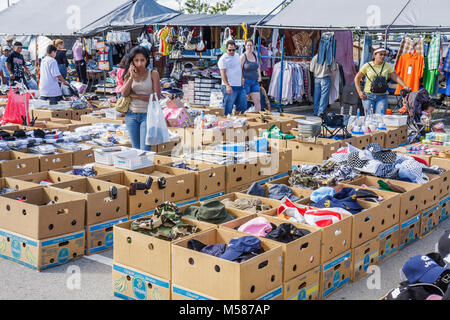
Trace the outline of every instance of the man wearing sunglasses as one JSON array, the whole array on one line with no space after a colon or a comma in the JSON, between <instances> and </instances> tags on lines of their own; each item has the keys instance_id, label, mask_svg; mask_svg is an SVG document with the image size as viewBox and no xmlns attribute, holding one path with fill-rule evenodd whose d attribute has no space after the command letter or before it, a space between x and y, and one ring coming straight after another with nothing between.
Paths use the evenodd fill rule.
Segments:
<instances>
[{"instance_id":1,"label":"man wearing sunglasses","mask_svg":"<svg viewBox=\"0 0 450 320\"><path fill-rule=\"evenodd\" d=\"M385 58L387 54L387 50L381 47L375 50L373 54L374 61L364 64L363 66L357 74L355 78L355 86L362 101L366 116L371 109L375 113L384 113L388 106L387 80L391 79L400 85L409 92L412 90L408 87L401 78L394 70L390 64L385 62ZM364 88L364 92L361 88L361 82L364 76L366 77L366 82Z\"/></svg>"},{"instance_id":2,"label":"man wearing sunglasses","mask_svg":"<svg viewBox=\"0 0 450 320\"><path fill-rule=\"evenodd\" d=\"M239 56L236 52L237 46L233 40L229 40L226 44L226 53L219 59L218 66L220 70L222 81L222 92L224 97L223 102L223 106L225 110L225 115L232 114L233 110L233 106L235 106L236 110L242 112L246 110L247 102L247 97L243 83L244 81L242 76L241 61Z\"/></svg>"}]
</instances>

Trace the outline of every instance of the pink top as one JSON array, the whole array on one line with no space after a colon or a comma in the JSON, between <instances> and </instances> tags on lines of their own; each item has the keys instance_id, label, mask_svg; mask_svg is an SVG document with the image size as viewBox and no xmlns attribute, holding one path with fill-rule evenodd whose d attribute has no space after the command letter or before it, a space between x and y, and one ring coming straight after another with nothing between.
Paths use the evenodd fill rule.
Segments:
<instances>
[{"instance_id":1,"label":"pink top","mask_svg":"<svg viewBox=\"0 0 450 320\"><path fill-rule=\"evenodd\" d=\"M115 92L118 93L120 93L121 89L122 88L124 83L123 80L123 75L125 71L125 69L121 68L119 68L117 72L116 90Z\"/></svg>"}]
</instances>

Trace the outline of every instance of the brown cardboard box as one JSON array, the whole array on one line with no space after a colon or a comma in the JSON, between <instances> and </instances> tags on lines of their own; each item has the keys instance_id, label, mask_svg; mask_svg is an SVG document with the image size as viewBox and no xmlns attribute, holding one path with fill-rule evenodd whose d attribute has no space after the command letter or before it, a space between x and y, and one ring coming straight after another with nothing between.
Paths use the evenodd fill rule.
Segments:
<instances>
[{"instance_id":1,"label":"brown cardboard box","mask_svg":"<svg viewBox=\"0 0 450 320\"><path fill-rule=\"evenodd\" d=\"M362 135L354 135L353 137L355 138L353 143L353 147L354 146L359 149L364 150L367 145L371 143L371 138L372 138L370 134L366 134Z\"/></svg>"},{"instance_id":2,"label":"brown cardboard box","mask_svg":"<svg viewBox=\"0 0 450 320\"><path fill-rule=\"evenodd\" d=\"M231 221L223 224L219 226L219 229L224 228L234 230L249 221L259 216L263 217L271 223L277 226L283 223L289 223L300 229L306 229L311 233L289 243L284 243L268 239L266 239L282 246L283 256L283 281L286 281L295 277L307 271L320 265L321 232L319 228L314 227L304 224L291 222L281 219L272 217L269 215L252 214L252 215ZM266 238L259 237L261 240Z\"/></svg>"},{"instance_id":3,"label":"brown cardboard box","mask_svg":"<svg viewBox=\"0 0 450 320\"><path fill-rule=\"evenodd\" d=\"M54 186L58 184L63 183L70 181L77 180L81 180L85 178L78 176L74 176L69 174L53 171L46 172L41 172L30 174L12 177L12 179L17 180L31 184L35 187L40 186L42 181L50 182Z\"/></svg>"},{"instance_id":4,"label":"brown cardboard box","mask_svg":"<svg viewBox=\"0 0 450 320\"><path fill-rule=\"evenodd\" d=\"M404 222L400 224L400 249L401 249L419 239L421 224L421 215L419 212L419 214Z\"/></svg>"},{"instance_id":5,"label":"brown cardboard box","mask_svg":"<svg viewBox=\"0 0 450 320\"><path fill-rule=\"evenodd\" d=\"M56 154L52 155L36 155L39 159L39 172L43 172L51 170L56 169L71 167L72 165L72 153L74 152L69 151L65 151L62 153L60 152ZM32 155L34 154L29 154Z\"/></svg>"},{"instance_id":6,"label":"brown cardboard box","mask_svg":"<svg viewBox=\"0 0 450 320\"><path fill-rule=\"evenodd\" d=\"M167 165L175 162L182 160L179 158L168 156L159 155L155 155L154 158L154 164L157 165Z\"/></svg>"},{"instance_id":7,"label":"brown cardboard box","mask_svg":"<svg viewBox=\"0 0 450 320\"><path fill-rule=\"evenodd\" d=\"M427 236L436 230L439 224L440 214L440 205L433 205L433 206L429 208L424 210L421 214L420 233L419 237L423 239L426 235Z\"/></svg>"},{"instance_id":8,"label":"brown cardboard box","mask_svg":"<svg viewBox=\"0 0 450 320\"><path fill-rule=\"evenodd\" d=\"M71 119L72 115L71 111L69 110L54 111L50 110L34 109L32 111L32 116L33 118L37 117L39 119L56 118L67 119Z\"/></svg>"},{"instance_id":9,"label":"brown cardboard box","mask_svg":"<svg viewBox=\"0 0 450 320\"><path fill-rule=\"evenodd\" d=\"M164 201L178 202L184 200L195 197L196 196L195 191L195 179L196 177L194 172L187 170L156 165L156 166L149 167L140 169L133 172L151 176L152 176L156 182L159 178L165 178L166 182L166 187L162 190L164 195Z\"/></svg>"},{"instance_id":10,"label":"brown cardboard box","mask_svg":"<svg viewBox=\"0 0 450 320\"><path fill-rule=\"evenodd\" d=\"M157 145L157 153L161 154L170 152L181 143L181 139L177 139L175 140L169 141L169 142Z\"/></svg>"},{"instance_id":11,"label":"brown cardboard box","mask_svg":"<svg viewBox=\"0 0 450 320\"><path fill-rule=\"evenodd\" d=\"M0 198L0 203L2 210L0 210L0 227L38 240L59 236L65 234L83 230L85 213L85 201L77 194L72 192L51 187L42 187L33 189L23 190L3 195ZM24 201L15 200L20 197L24 198ZM56 204L47 205L51 200Z\"/></svg>"},{"instance_id":12,"label":"brown cardboard box","mask_svg":"<svg viewBox=\"0 0 450 320\"><path fill-rule=\"evenodd\" d=\"M325 299L329 296L334 293L339 289L345 286L350 280L352 272L352 260L351 249L342 254L324 263L321 270L320 295L321 298Z\"/></svg>"},{"instance_id":13,"label":"brown cardboard box","mask_svg":"<svg viewBox=\"0 0 450 320\"><path fill-rule=\"evenodd\" d=\"M389 149L398 147L400 139L401 132L402 130L398 128L390 128L388 127L386 132L385 147L385 148Z\"/></svg>"},{"instance_id":14,"label":"brown cardboard box","mask_svg":"<svg viewBox=\"0 0 450 320\"><path fill-rule=\"evenodd\" d=\"M450 192L450 159L445 159L436 157L432 157L430 164L431 166L435 165L446 170L445 172L441 174L442 180L439 190L440 197L441 199L445 196Z\"/></svg>"},{"instance_id":15,"label":"brown cardboard box","mask_svg":"<svg viewBox=\"0 0 450 320\"><path fill-rule=\"evenodd\" d=\"M363 176L347 183L353 185L357 185L361 186L363 183L369 187L375 187L379 188L377 180L389 181L396 185L400 186L406 189L408 191L400 194L400 223L405 221L418 214L420 210L421 200L423 191L423 187L417 184L394 180L381 179L377 177Z\"/></svg>"},{"instance_id":16,"label":"brown cardboard box","mask_svg":"<svg viewBox=\"0 0 450 320\"><path fill-rule=\"evenodd\" d=\"M114 225L113 247L114 261L118 263L123 264L165 279L171 280L172 250L172 245L180 239L171 242L147 235L131 230L132 221ZM201 232L218 228L213 224L181 218L184 223L197 226Z\"/></svg>"},{"instance_id":17,"label":"brown cardboard box","mask_svg":"<svg viewBox=\"0 0 450 320\"><path fill-rule=\"evenodd\" d=\"M75 131L77 128L89 125L88 123L84 123L80 121L75 120L63 119L55 118L51 118L48 122L52 124L62 124L66 126L69 131Z\"/></svg>"},{"instance_id":18,"label":"brown cardboard box","mask_svg":"<svg viewBox=\"0 0 450 320\"><path fill-rule=\"evenodd\" d=\"M287 140L287 149L292 149L292 159L297 161L318 162L329 159L329 157L339 149L340 145L341 144L337 142L333 143L327 143L323 141L319 143L306 142L297 140Z\"/></svg>"},{"instance_id":19,"label":"brown cardboard box","mask_svg":"<svg viewBox=\"0 0 450 320\"><path fill-rule=\"evenodd\" d=\"M330 260L339 255L347 250L351 249L352 231L352 224L353 222L352 215L348 214L343 214L343 219L340 221L326 227L319 229L322 231L321 250L320 256L322 265L326 261ZM274 210L263 213L266 215L270 215L275 216L278 214ZM305 207L301 204L298 204L298 207Z\"/></svg>"},{"instance_id":20,"label":"brown cardboard box","mask_svg":"<svg viewBox=\"0 0 450 320\"><path fill-rule=\"evenodd\" d=\"M86 115L92 113L93 110L88 108L86 109L75 109L77 110L72 109L71 112L71 119L73 120L80 121L82 115Z\"/></svg>"},{"instance_id":21,"label":"brown cardboard box","mask_svg":"<svg viewBox=\"0 0 450 320\"><path fill-rule=\"evenodd\" d=\"M91 146L90 148L86 150L69 151L67 150L61 149L57 149L58 152L63 154L66 153L71 154L72 160L72 165L75 166L81 166L87 164L96 162L95 161L94 152Z\"/></svg>"},{"instance_id":22,"label":"brown cardboard box","mask_svg":"<svg viewBox=\"0 0 450 320\"><path fill-rule=\"evenodd\" d=\"M286 149L287 147L287 140L273 139L266 139L269 141L269 145L272 150L274 148L277 149L281 148Z\"/></svg>"},{"instance_id":23,"label":"brown cardboard box","mask_svg":"<svg viewBox=\"0 0 450 320\"><path fill-rule=\"evenodd\" d=\"M450 216L449 213L448 207L450 202L450 197L447 196L440 201L440 212L439 217L440 215L439 222L439 223L443 222L445 220Z\"/></svg>"},{"instance_id":24,"label":"brown cardboard box","mask_svg":"<svg viewBox=\"0 0 450 320\"><path fill-rule=\"evenodd\" d=\"M351 281L354 282L365 276L367 272L369 266L378 264L379 252L379 241L378 237L368 241L357 247L352 249L352 270Z\"/></svg>"},{"instance_id":25,"label":"brown cardboard box","mask_svg":"<svg viewBox=\"0 0 450 320\"><path fill-rule=\"evenodd\" d=\"M251 164L247 163L243 163L241 164L227 165L225 171L225 180L226 192L229 193L232 188L250 183L251 181Z\"/></svg>"},{"instance_id":26,"label":"brown cardboard box","mask_svg":"<svg viewBox=\"0 0 450 320\"><path fill-rule=\"evenodd\" d=\"M283 283L283 300L318 300L320 292L320 275L321 267L320 266L308 271L292 279Z\"/></svg>"},{"instance_id":27,"label":"brown cardboard box","mask_svg":"<svg viewBox=\"0 0 450 320\"><path fill-rule=\"evenodd\" d=\"M80 118L82 122L87 123L93 124L94 123L109 123L124 124L125 122L124 118L120 118L116 120L103 117L94 116L91 114L87 114L89 115L81 115Z\"/></svg>"},{"instance_id":28,"label":"brown cardboard box","mask_svg":"<svg viewBox=\"0 0 450 320\"><path fill-rule=\"evenodd\" d=\"M90 167L92 167L96 175L91 178L94 178L99 179L110 182L120 184L121 180L120 177L120 173L124 171L123 170L110 166L94 163L96 164L89 164ZM51 170L48 172L60 172L68 174L73 175L74 171L74 167L69 167L67 168L63 168Z\"/></svg>"},{"instance_id":29,"label":"brown cardboard box","mask_svg":"<svg viewBox=\"0 0 450 320\"><path fill-rule=\"evenodd\" d=\"M39 240L6 230L0 229L0 257L12 261L29 268L39 271L66 263L83 256L85 235L84 231L80 231L56 237L48 238L44 240Z\"/></svg>"},{"instance_id":30,"label":"brown cardboard box","mask_svg":"<svg viewBox=\"0 0 450 320\"><path fill-rule=\"evenodd\" d=\"M265 252L241 263L237 263L186 248L190 239L195 239L207 245L224 243L228 244L231 239L241 237L242 233L223 229L213 229L181 240L173 244L172 251L172 282L180 286L215 297L228 300L247 300L254 299L282 285L281 259L282 253L281 246L265 240L261 240L261 245Z\"/></svg>"},{"instance_id":31,"label":"brown cardboard box","mask_svg":"<svg viewBox=\"0 0 450 320\"><path fill-rule=\"evenodd\" d=\"M120 218L85 227L86 235L86 245L85 254L89 256L90 255L97 254L109 250L113 249L113 226L128 221L128 215Z\"/></svg>"},{"instance_id":32,"label":"brown cardboard box","mask_svg":"<svg viewBox=\"0 0 450 320\"><path fill-rule=\"evenodd\" d=\"M239 209L242 211L247 211L252 214L258 213L262 213L266 211L270 211L274 209L277 209L281 204L281 202L279 201L268 198L263 197L259 197L246 194L237 192L233 192L235 193L231 193L221 196L217 197L211 200L223 201L224 199L228 199L232 201L234 201L241 198L248 199L260 199L263 204L272 207L268 210L258 212L248 211L250 210L245 210ZM227 209L228 208L236 209L234 207L230 207L226 205ZM269 214L272 215L274 214Z\"/></svg>"},{"instance_id":33,"label":"brown cardboard box","mask_svg":"<svg viewBox=\"0 0 450 320\"><path fill-rule=\"evenodd\" d=\"M398 128L399 130L398 140L399 144L400 145L408 143L408 126L406 125Z\"/></svg>"},{"instance_id":34,"label":"brown cardboard box","mask_svg":"<svg viewBox=\"0 0 450 320\"><path fill-rule=\"evenodd\" d=\"M3 189L7 187L17 189L17 191L35 188L38 187L36 184L16 179L17 178L0 178L0 189Z\"/></svg>"},{"instance_id":35,"label":"brown cardboard box","mask_svg":"<svg viewBox=\"0 0 450 320\"><path fill-rule=\"evenodd\" d=\"M15 151L4 151L0 153L0 160L8 160L0 163L0 169L1 177L8 177L33 173L39 172L39 159L37 156Z\"/></svg>"},{"instance_id":36,"label":"brown cardboard box","mask_svg":"<svg viewBox=\"0 0 450 320\"><path fill-rule=\"evenodd\" d=\"M113 295L118 298L126 300L171 300L171 283L169 280L163 279L147 273L114 262L112 273L112 281Z\"/></svg>"},{"instance_id":37,"label":"brown cardboard box","mask_svg":"<svg viewBox=\"0 0 450 320\"><path fill-rule=\"evenodd\" d=\"M177 128L169 127L168 130L176 134L177 134L180 139L180 143L183 144L185 143L185 128Z\"/></svg>"},{"instance_id":38,"label":"brown cardboard box","mask_svg":"<svg viewBox=\"0 0 450 320\"><path fill-rule=\"evenodd\" d=\"M420 211L424 210L439 203L440 198L444 195L441 192L441 188L443 177L438 175L425 174L429 177L429 182L420 185L423 190L421 194L422 195L421 204L419 207Z\"/></svg>"},{"instance_id":39,"label":"brown cardboard box","mask_svg":"<svg viewBox=\"0 0 450 320\"><path fill-rule=\"evenodd\" d=\"M380 208L379 212L380 214L380 224L378 228L380 232L386 230L395 225L399 225L400 209L400 194L395 193L381 190L376 190L372 188L368 188L361 187L357 188L353 185L347 184L341 184L346 187L350 187L357 189L364 189L372 191L381 196L384 200L377 204Z\"/></svg>"},{"instance_id":40,"label":"brown cardboard box","mask_svg":"<svg viewBox=\"0 0 450 320\"><path fill-rule=\"evenodd\" d=\"M379 234L379 253L378 262L380 263L386 260L399 251L400 233L400 227L398 224L385 231Z\"/></svg>"},{"instance_id":41,"label":"brown cardboard box","mask_svg":"<svg viewBox=\"0 0 450 320\"><path fill-rule=\"evenodd\" d=\"M128 212L127 205L127 187L95 179L89 178L82 179L73 180L55 185L53 186L57 188L71 191L79 195L80 199L84 199L86 204L85 210L86 214L85 219L85 225L89 226L103 222L118 219L122 217L127 216ZM112 198L110 191L114 186L117 191L116 198Z\"/></svg>"},{"instance_id":42,"label":"brown cardboard box","mask_svg":"<svg viewBox=\"0 0 450 320\"><path fill-rule=\"evenodd\" d=\"M211 144L216 143L222 143L225 141L225 137L233 137L233 141L235 134L235 130L231 128L227 129L203 129L185 128L185 144L192 146L199 146Z\"/></svg>"},{"instance_id":43,"label":"brown cardboard box","mask_svg":"<svg viewBox=\"0 0 450 320\"><path fill-rule=\"evenodd\" d=\"M378 132L369 134L371 135L371 143L377 143L382 147L384 148L385 146L386 133L382 131L380 131Z\"/></svg>"},{"instance_id":44,"label":"brown cardboard box","mask_svg":"<svg viewBox=\"0 0 450 320\"><path fill-rule=\"evenodd\" d=\"M188 289L181 287L176 284L172 284L172 300L224 300L222 299L216 298ZM264 294L252 300L282 300L282 288L281 286ZM261 309L256 309L259 307L255 305L254 312L258 312L268 306L261 307Z\"/></svg>"}]
</instances>

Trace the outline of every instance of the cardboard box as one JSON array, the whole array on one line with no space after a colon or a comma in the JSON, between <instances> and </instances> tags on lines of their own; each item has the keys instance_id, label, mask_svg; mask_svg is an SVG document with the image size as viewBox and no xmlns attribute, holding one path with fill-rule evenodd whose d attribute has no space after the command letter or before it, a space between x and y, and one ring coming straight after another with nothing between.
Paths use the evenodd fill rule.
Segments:
<instances>
[{"instance_id":1,"label":"cardboard box","mask_svg":"<svg viewBox=\"0 0 450 320\"><path fill-rule=\"evenodd\" d=\"M152 275L114 262L112 273L112 281L113 295L118 298L125 300L171 300L171 285L170 281Z\"/></svg>"},{"instance_id":2,"label":"cardboard box","mask_svg":"<svg viewBox=\"0 0 450 320\"><path fill-rule=\"evenodd\" d=\"M378 262L380 263L388 259L399 251L400 235L400 227L398 224L381 233L378 238L379 240L379 253Z\"/></svg>"},{"instance_id":3,"label":"cardboard box","mask_svg":"<svg viewBox=\"0 0 450 320\"><path fill-rule=\"evenodd\" d=\"M385 148L390 149L395 148L399 146L401 132L402 130L398 128L387 128L386 135L385 144Z\"/></svg>"},{"instance_id":4,"label":"cardboard box","mask_svg":"<svg viewBox=\"0 0 450 320\"><path fill-rule=\"evenodd\" d=\"M80 199L84 199L86 204L85 211L85 225L89 226L103 222L117 219L128 215L127 201L127 189L126 187L96 179L88 178L82 179L72 180L54 185L54 187L70 191L78 194ZM117 191L116 198L112 198L110 191L114 186Z\"/></svg>"},{"instance_id":5,"label":"cardboard box","mask_svg":"<svg viewBox=\"0 0 450 320\"><path fill-rule=\"evenodd\" d=\"M116 224L113 229L114 236L113 239L114 244L113 248L114 260L115 262L129 266L150 274L166 279L171 280L172 252L172 245L180 239L171 242L147 235L131 230L132 220L127 222ZM202 232L217 228L215 225L199 221L190 220L182 218L183 223L197 226Z\"/></svg>"},{"instance_id":6,"label":"cardboard box","mask_svg":"<svg viewBox=\"0 0 450 320\"><path fill-rule=\"evenodd\" d=\"M334 293L339 289L345 286L350 280L352 272L352 261L351 250L349 250L331 260L324 263L321 270L320 295L321 298L325 299L329 296Z\"/></svg>"},{"instance_id":7,"label":"cardboard box","mask_svg":"<svg viewBox=\"0 0 450 320\"><path fill-rule=\"evenodd\" d=\"M421 214L419 214L400 224L400 249L402 249L406 246L414 242L419 239L421 223Z\"/></svg>"},{"instance_id":8,"label":"cardboard box","mask_svg":"<svg viewBox=\"0 0 450 320\"><path fill-rule=\"evenodd\" d=\"M80 118L82 122L87 123L93 124L94 123L110 123L123 124L125 123L125 119L124 118L120 118L116 120L103 117L94 116L91 114L87 114L89 115L81 115Z\"/></svg>"},{"instance_id":9,"label":"cardboard box","mask_svg":"<svg viewBox=\"0 0 450 320\"><path fill-rule=\"evenodd\" d=\"M277 149L281 148L286 149L287 147L287 140L273 139L266 139L269 141L269 145L271 149L273 148ZM249 130L250 132L250 129Z\"/></svg>"},{"instance_id":10,"label":"cardboard box","mask_svg":"<svg viewBox=\"0 0 450 320\"><path fill-rule=\"evenodd\" d=\"M266 239L265 240L281 245L283 254L283 281L286 281L299 275L320 265L321 232L319 228L299 223L291 222L281 219L272 217L268 215L252 214L252 215L231 221L223 224L219 226L219 229L224 228L232 230L237 230L240 226L257 217L261 216L268 220L272 224L278 226L283 223L289 223L300 229L306 229L311 233L296 240L289 243L284 243L260 237L260 240ZM271 210L275 211L276 209Z\"/></svg>"},{"instance_id":11,"label":"cardboard box","mask_svg":"<svg viewBox=\"0 0 450 320\"><path fill-rule=\"evenodd\" d=\"M187 170L156 165L154 166L136 170L134 172L146 175L152 176L156 182L159 178L164 178L166 181L166 186L163 190L163 197L164 201L178 202L187 199L192 198L196 196L195 191L195 179L196 177L194 172Z\"/></svg>"},{"instance_id":12,"label":"cardboard box","mask_svg":"<svg viewBox=\"0 0 450 320\"><path fill-rule=\"evenodd\" d=\"M408 143L408 127L407 125L397 128L399 129L398 140L399 145L405 144Z\"/></svg>"},{"instance_id":13,"label":"cardboard box","mask_svg":"<svg viewBox=\"0 0 450 320\"><path fill-rule=\"evenodd\" d=\"M356 185L361 186L363 183L369 187L374 187L379 188L377 180L389 181L396 185L406 188L407 192L400 194L400 223L404 222L408 220L412 217L416 215L420 212L420 208L422 197L423 189L422 185L395 180L391 180L381 179L377 177L363 176L349 182L352 185Z\"/></svg>"},{"instance_id":14,"label":"cardboard box","mask_svg":"<svg viewBox=\"0 0 450 320\"><path fill-rule=\"evenodd\" d=\"M85 227L86 235L86 245L85 254L88 255L97 254L109 250L113 248L113 226L128 221L128 216L120 218L98 224Z\"/></svg>"},{"instance_id":15,"label":"cardboard box","mask_svg":"<svg viewBox=\"0 0 450 320\"><path fill-rule=\"evenodd\" d=\"M63 154L66 153L70 154L72 158L72 165L75 166L81 166L95 162L94 152L92 148L85 150L70 151L62 149L57 149L59 153Z\"/></svg>"},{"instance_id":16,"label":"cardboard box","mask_svg":"<svg viewBox=\"0 0 450 320\"><path fill-rule=\"evenodd\" d=\"M382 147L384 148L385 146L386 133L382 131L380 131L378 132L369 134L371 135L371 143L377 143Z\"/></svg>"},{"instance_id":17,"label":"cardboard box","mask_svg":"<svg viewBox=\"0 0 450 320\"><path fill-rule=\"evenodd\" d=\"M76 176L64 173L53 171L47 171L45 172L41 172L30 174L12 177L13 180L19 180L24 183L32 184L34 187L41 186L41 182L44 181L52 183L52 186L63 183L75 180L80 180L85 179L80 176Z\"/></svg>"},{"instance_id":18,"label":"cardboard box","mask_svg":"<svg viewBox=\"0 0 450 320\"><path fill-rule=\"evenodd\" d=\"M77 194L72 192L51 187L43 187L32 189L24 190L3 195L0 198L0 203L2 207L0 211L0 228L12 231L34 239L41 240L83 230L84 225L85 207L85 201ZM46 205L53 200L54 204ZM15 200L22 197L23 201Z\"/></svg>"},{"instance_id":19,"label":"cardboard box","mask_svg":"<svg viewBox=\"0 0 450 320\"><path fill-rule=\"evenodd\" d=\"M78 121L80 121L82 115L86 115L92 113L93 110L88 108L86 109L75 109L77 110L72 109L71 112L71 117L70 119Z\"/></svg>"},{"instance_id":20,"label":"cardboard box","mask_svg":"<svg viewBox=\"0 0 450 320\"><path fill-rule=\"evenodd\" d=\"M230 193L232 188L244 185L252 182L251 179L251 164L247 163L243 163L241 164L227 165L225 171L225 179L226 193Z\"/></svg>"},{"instance_id":21,"label":"cardboard box","mask_svg":"<svg viewBox=\"0 0 450 320\"><path fill-rule=\"evenodd\" d=\"M283 283L283 300L317 300L321 298L319 296L320 292L320 275L321 267L319 266L294 278L290 280Z\"/></svg>"},{"instance_id":22,"label":"cardboard box","mask_svg":"<svg viewBox=\"0 0 450 320\"><path fill-rule=\"evenodd\" d=\"M96 175L91 177L97 179L102 179L102 180L114 183L119 183L119 185L121 181L120 177L120 173L124 171L122 169L118 169L114 167L95 163L96 164L90 164L90 165L93 169L95 174ZM51 172L60 172L68 174L73 175L73 173L74 167L68 167L66 168L55 169L48 171Z\"/></svg>"},{"instance_id":23,"label":"cardboard box","mask_svg":"<svg viewBox=\"0 0 450 320\"><path fill-rule=\"evenodd\" d=\"M352 270L351 281L356 281L365 276L370 265L378 265L379 251L379 241L378 237L377 237L357 247L352 249Z\"/></svg>"},{"instance_id":24,"label":"cardboard box","mask_svg":"<svg viewBox=\"0 0 450 320\"><path fill-rule=\"evenodd\" d=\"M421 211L438 204L441 197L441 191L442 177L438 175L425 174L429 177L430 181L426 183L421 185L422 191L421 196L422 194L422 201L419 207L420 212Z\"/></svg>"},{"instance_id":25,"label":"cardboard box","mask_svg":"<svg viewBox=\"0 0 450 320\"><path fill-rule=\"evenodd\" d=\"M33 183L32 183L12 178L0 178L0 189L3 189L7 187L16 189L17 191L35 188L38 187Z\"/></svg>"},{"instance_id":26,"label":"cardboard box","mask_svg":"<svg viewBox=\"0 0 450 320\"><path fill-rule=\"evenodd\" d=\"M170 152L175 148L181 143L181 139L177 139L175 140L169 141L169 142L157 145L157 153L159 154L166 153Z\"/></svg>"},{"instance_id":27,"label":"cardboard box","mask_svg":"<svg viewBox=\"0 0 450 320\"><path fill-rule=\"evenodd\" d=\"M210 296L187 289L177 285L173 283L172 288L172 300L224 300L222 299L214 298ZM282 287L279 287L252 300L262 300L260 301L269 300L281 300L282 296L282 291L283 291ZM258 307L256 305L255 310L256 311Z\"/></svg>"},{"instance_id":28,"label":"cardboard box","mask_svg":"<svg viewBox=\"0 0 450 320\"><path fill-rule=\"evenodd\" d=\"M369 134L365 134L363 135L353 135L354 139L353 146L354 146L359 149L364 150L367 145L371 143L372 136Z\"/></svg>"},{"instance_id":29,"label":"cardboard box","mask_svg":"<svg viewBox=\"0 0 450 320\"><path fill-rule=\"evenodd\" d=\"M441 223L445 220L450 216L448 208L450 199L450 197L446 197L440 201L440 214L439 223Z\"/></svg>"},{"instance_id":30,"label":"cardboard box","mask_svg":"<svg viewBox=\"0 0 450 320\"><path fill-rule=\"evenodd\" d=\"M446 170L445 172L441 174L442 180L442 182L440 186L440 191L439 193L441 198L447 195L450 191L450 159L445 159L436 157L432 157L430 164L432 166L436 165L441 168Z\"/></svg>"},{"instance_id":31,"label":"cardboard box","mask_svg":"<svg viewBox=\"0 0 450 320\"><path fill-rule=\"evenodd\" d=\"M0 153L0 160L8 160L6 161L0 161L0 171L1 177L8 177L22 175L26 174L39 172L39 159L37 156L15 151L4 151Z\"/></svg>"},{"instance_id":32,"label":"cardboard box","mask_svg":"<svg viewBox=\"0 0 450 320\"><path fill-rule=\"evenodd\" d=\"M338 150L341 144L337 142L332 142L328 143L324 141L317 143L308 142L296 140L287 140L287 149L292 149L292 160L300 161L317 162L321 162L330 158L330 156Z\"/></svg>"},{"instance_id":33,"label":"cardboard box","mask_svg":"<svg viewBox=\"0 0 450 320\"><path fill-rule=\"evenodd\" d=\"M71 110L63 110L57 111L38 109L33 109L32 112L32 118L37 117L38 119L57 118L67 119L71 119L72 115L72 114Z\"/></svg>"},{"instance_id":34,"label":"cardboard box","mask_svg":"<svg viewBox=\"0 0 450 320\"><path fill-rule=\"evenodd\" d=\"M251 181L257 181L278 174L287 172L292 169L292 150L280 148L278 149L272 148L270 154L265 154L261 153L258 157L257 163L251 163Z\"/></svg>"},{"instance_id":35,"label":"cardboard box","mask_svg":"<svg viewBox=\"0 0 450 320\"><path fill-rule=\"evenodd\" d=\"M39 168L40 172L43 172L51 170L56 169L71 167L72 165L72 152L70 151L66 151L51 155L36 155L39 159Z\"/></svg>"},{"instance_id":36,"label":"cardboard box","mask_svg":"<svg viewBox=\"0 0 450 320\"><path fill-rule=\"evenodd\" d=\"M280 201L268 198L249 195L244 193L234 192L235 193L231 193L221 196L217 197L211 200L223 201L224 199L228 199L232 201L236 201L235 200L240 198L251 199L259 199L264 204L271 207L271 209L259 212L257 213L264 213L267 211L273 211L271 210L276 209L281 205ZM244 211L249 213L250 214L256 214L256 212L252 212L247 210L241 210L239 211ZM275 215L272 213L267 214L271 216ZM235 207L229 207L225 206L228 208L232 208L233 209Z\"/></svg>"},{"instance_id":37,"label":"cardboard box","mask_svg":"<svg viewBox=\"0 0 450 320\"><path fill-rule=\"evenodd\" d=\"M48 122L48 123L55 124L62 124L67 127L68 131L75 131L77 128L89 125L88 123L84 123L80 121L75 120L63 119L55 118L51 118Z\"/></svg>"},{"instance_id":38,"label":"cardboard box","mask_svg":"<svg viewBox=\"0 0 450 320\"><path fill-rule=\"evenodd\" d=\"M0 257L38 271L61 265L80 257L83 256L85 235L84 231L80 231L56 237L48 238L44 240L39 240L6 230L0 229Z\"/></svg>"},{"instance_id":39,"label":"cardboard box","mask_svg":"<svg viewBox=\"0 0 450 320\"><path fill-rule=\"evenodd\" d=\"M260 241L265 252L241 263L226 260L187 248L187 243L191 238L202 242L207 245L223 243L229 243L230 239L241 237L242 233L223 229L213 229L181 240L173 244L172 251L172 282L185 288L189 288L197 292L201 292L207 295L227 300L249 300L257 298L281 286L282 282L282 251L281 247L265 240Z\"/></svg>"},{"instance_id":40,"label":"cardboard box","mask_svg":"<svg viewBox=\"0 0 450 320\"><path fill-rule=\"evenodd\" d=\"M431 233L436 230L439 224L440 214L440 205L436 205L432 207L424 210L421 214L420 233L419 238L423 238Z\"/></svg>"}]
</instances>

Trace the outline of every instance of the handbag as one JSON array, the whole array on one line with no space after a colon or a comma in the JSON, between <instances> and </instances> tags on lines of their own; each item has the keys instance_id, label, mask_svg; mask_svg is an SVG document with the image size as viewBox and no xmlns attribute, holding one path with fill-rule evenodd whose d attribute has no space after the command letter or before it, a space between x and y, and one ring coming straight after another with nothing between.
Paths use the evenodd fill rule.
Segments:
<instances>
[{"instance_id":1,"label":"handbag","mask_svg":"<svg viewBox=\"0 0 450 320\"><path fill-rule=\"evenodd\" d=\"M187 40L184 46L184 49L189 51L194 50L198 47L196 46L198 45L191 43L192 37L193 39L194 30L193 30L191 31L190 31L187 37Z\"/></svg>"},{"instance_id":2,"label":"handbag","mask_svg":"<svg viewBox=\"0 0 450 320\"><path fill-rule=\"evenodd\" d=\"M123 114L125 114L128 112L131 99L130 97L125 97L123 96L117 101L115 109L119 112Z\"/></svg>"},{"instance_id":3,"label":"handbag","mask_svg":"<svg viewBox=\"0 0 450 320\"><path fill-rule=\"evenodd\" d=\"M224 38L222 45L220 49L222 53L225 53L227 48L226 49L226 45L227 41L232 40L233 40L233 38L231 34L231 30L228 26L224 31L224 35L223 40Z\"/></svg>"},{"instance_id":4,"label":"handbag","mask_svg":"<svg viewBox=\"0 0 450 320\"><path fill-rule=\"evenodd\" d=\"M182 68L181 67L181 63L176 63L175 62L174 67L170 75L170 77L175 79L176 80L180 80L182 76L183 72Z\"/></svg>"}]
</instances>

